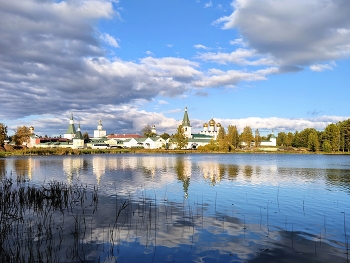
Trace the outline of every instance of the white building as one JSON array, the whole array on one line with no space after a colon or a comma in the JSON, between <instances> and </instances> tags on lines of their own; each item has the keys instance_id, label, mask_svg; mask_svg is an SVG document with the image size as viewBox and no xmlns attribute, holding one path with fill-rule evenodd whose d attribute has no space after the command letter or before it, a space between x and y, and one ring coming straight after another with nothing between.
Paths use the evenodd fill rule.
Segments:
<instances>
[{"instance_id":1,"label":"white building","mask_svg":"<svg viewBox=\"0 0 350 263\"><path fill-rule=\"evenodd\" d=\"M277 146L277 140L274 134L272 134L274 133L270 134L270 139L268 140L262 140L260 144L260 146L275 146L273 147Z\"/></svg>"},{"instance_id":2,"label":"white building","mask_svg":"<svg viewBox=\"0 0 350 263\"><path fill-rule=\"evenodd\" d=\"M221 128L221 124L219 123L215 123L214 119L212 119L209 121L209 125L206 123L204 123L203 127L203 131L200 131L200 134L208 135L214 137L212 138L216 139Z\"/></svg>"},{"instance_id":3,"label":"white building","mask_svg":"<svg viewBox=\"0 0 350 263\"><path fill-rule=\"evenodd\" d=\"M81 132L80 127L80 123L77 130L77 131L73 139L73 143L72 148L75 149L80 149L84 148L84 139Z\"/></svg>"},{"instance_id":4,"label":"white building","mask_svg":"<svg viewBox=\"0 0 350 263\"><path fill-rule=\"evenodd\" d=\"M106 132L107 131L103 130L103 127L101 119L98 121L97 130L94 130L94 138L99 138L106 137Z\"/></svg>"}]
</instances>

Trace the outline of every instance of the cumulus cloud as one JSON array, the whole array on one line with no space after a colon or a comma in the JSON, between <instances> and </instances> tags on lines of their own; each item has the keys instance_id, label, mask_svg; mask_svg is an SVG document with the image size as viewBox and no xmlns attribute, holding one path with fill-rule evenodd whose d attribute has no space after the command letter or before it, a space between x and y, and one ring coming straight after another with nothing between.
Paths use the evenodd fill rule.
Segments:
<instances>
[{"instance_id":1,"label":"cumulus cloud","mask_svg":"<svg viewBox=\"0 0 350 263\"><path fill-rule=\"evenodd\" d=\"M73 111L100 109L105 105L126 103L140 99L150 100L158 95L169 96L182 95L189 87L192 81L202 74L197 68L198 63L178 58L164 58L158 59L150 57L143 58L138 62L123 61L117 58L112 60L105 58L104 50L100 46L100 38L115 47L119 47L116 39L108 34L99 34L95 27L95 23L98 19L111 17L116 13L113 9L112 3L106 0L94 1L40 2L33 0L29 0L22 3L7 1L5 5L0 5L0 15L5 23L0 23L0 79L1 107L0 118L13 119L33 115L40 115L48 113L62 114L67 108Z\"/></svg>"},{"instance_id":2,"label":"cumulus cloud","mask_svg":"<svg viewBox=\"0 0 350 263\"><path fill-rule=\"evenodd\" d=\"M62 114L68 109L72 111L97 111L104 112L104 105L116 105L134 102L140 99L148 101L158 96L178 97L183 98L188 90L194 87L199 88L207 88L221 86L234 86L240 81L261 80L273 72L216 71L213 69L207 72L202 71L200 63L185 59L171 57L155 58L151 52L147 52L148 56L134 61L127 61L116 58L106 58L105 50L101 46L101 40L113 47L119 47L118 39L107 33L102 33L97 28L97 22L101 19L109 19L119 15L114 9L111 0L57 1L44 1L28 0L24 2L8 1L0 7L0 15L4 23L0 23L0 80L1 104L0 119L14 119L32 115L55 114ZM219 61L228 62L236 60L241 60L243 64L249 62L252 57L237 54L244 51L238 51L232 54L203 54L203 60ZM205 48L198 44L197 48ZM199 91L199 95L206 91Z\"/></svg>"},{"instance_id":3,"label":"cumulus cloud","mask_svg":"<svg viewBox=\"0 0 350 263\"><path fill-rule=\"evenodd\" d=\"M269 0L265 1L255 0L235 0L232 4L234 11L230 16L225 16L218 19L215 23L221 25L223 29L237 28L242 36L249 46L261 54L273 56L280 64L281 71L299 70L303 67L343 58L350 56L350 21L349 17L350 9L350 2L345 0L313 0L309 1L299 0L285 0L279 1Z\"/></svg>"}]
</instances>

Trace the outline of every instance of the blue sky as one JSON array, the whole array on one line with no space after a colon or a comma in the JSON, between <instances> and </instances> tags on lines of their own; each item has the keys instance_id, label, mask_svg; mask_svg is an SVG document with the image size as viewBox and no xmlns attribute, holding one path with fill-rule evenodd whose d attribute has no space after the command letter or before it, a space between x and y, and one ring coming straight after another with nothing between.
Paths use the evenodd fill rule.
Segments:
<instances>
[{"instance_id":1,"label":"blue sky","mask_svg":"<svg viewBox=\"0 0 350 263\"><path fill-rule=\"evenodd\" d=\"M335 123L350 117L348 78L350 71L350 2L345 0L236 0L232 1L174 0L161 1L157 0L142 1L130 0L84 0L78 1L28 0L21 2L2 0L0 4L0 94L0 122L8 126L10 135L20 125L33 125L38 135L59 135L65 132L70 114L74 114L75 121L81 123L82 131L92 134L100 117L108 133L125 133L138 132L147 124L156 126L159 133L173 133L182 120L184 107L188 107L190 119L194 131L200 131L204 123L213 118L224 126L237 125L240 130L247 125L266 133L274 129L275 133L282 131L293 131L311 127L321 130L330 123Z\"/></svg>"}]
</instances>

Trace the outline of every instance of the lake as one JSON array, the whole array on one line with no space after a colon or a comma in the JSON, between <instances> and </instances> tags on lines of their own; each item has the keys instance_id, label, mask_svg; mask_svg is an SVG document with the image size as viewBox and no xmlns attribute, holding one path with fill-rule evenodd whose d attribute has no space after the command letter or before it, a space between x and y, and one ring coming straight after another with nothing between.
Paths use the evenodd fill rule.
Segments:
<instances>
[{"instance_id":1,"label":"lake","mask_svg":"<svg viewBox=\"0 0 350 263\"><path fill-rule=\"evenodd\" d=\"M72 195L65 205L44 206L51 200L45 196L45 202L39 206L28 206L23 210L23 216L14 217L13 212L1 211L1 222L4 229L10 213L15 219L6 225L7 236L1 239L2 249L0 254L7 255L6 260L26 262L297 262L348 262L350 226L350 155L270 154L118 154L112 155L10 157L0 160L0 178L13 178L12 188L25 187L67 187ZM0 192L5 192L4 181ZM14 211L11 206L8 211Z\"/></svg>"}]
</instances>

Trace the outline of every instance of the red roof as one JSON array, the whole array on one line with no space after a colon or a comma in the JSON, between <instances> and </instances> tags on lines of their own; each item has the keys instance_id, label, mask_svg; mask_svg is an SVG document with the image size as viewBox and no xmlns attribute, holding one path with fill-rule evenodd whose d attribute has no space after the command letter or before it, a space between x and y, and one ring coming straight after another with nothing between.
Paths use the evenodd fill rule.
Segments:
<instances>
[{"instance_id":1,"label":"red roof","mask_svg":"<svg viewBox=\"0 0 350 263\"><path fill-rule=\"evenodd\" d=\"M107 135L107 138L110 139L122 139L137 138L142 138L142 136L138 134L110 134L112 135Z\"/></svg>"}]
</instances>

